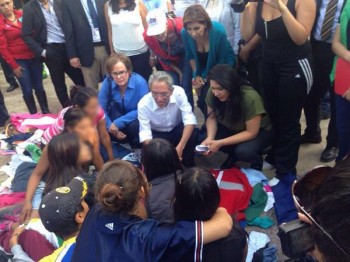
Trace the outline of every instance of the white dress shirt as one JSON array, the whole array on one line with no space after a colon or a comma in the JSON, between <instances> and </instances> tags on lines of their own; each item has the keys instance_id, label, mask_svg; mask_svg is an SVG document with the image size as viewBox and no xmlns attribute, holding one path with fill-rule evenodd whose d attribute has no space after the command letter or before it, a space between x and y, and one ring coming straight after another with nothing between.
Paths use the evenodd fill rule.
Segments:
<instances>
[{"instance_id":1,"label":"white dress shirt","mask_svg":"<svg viewBox=\"0 0 350 262\"><path fill-rule=\"evenodd\" d=\"M138 118L140 125L140 130L139 135L141 144L142 142L152 139L152 131L163 132L169 132L173 130L176 126L183 122L184 126L189 125L197 125L196 117L192 111L192 108L188 101L187 97L183 88L178 86L174 86L173 94L171 95L170 100L167 106L163 108L158 107L151 93L146 94L140 101L138 105Z\"/></svg>"}]
</instances>

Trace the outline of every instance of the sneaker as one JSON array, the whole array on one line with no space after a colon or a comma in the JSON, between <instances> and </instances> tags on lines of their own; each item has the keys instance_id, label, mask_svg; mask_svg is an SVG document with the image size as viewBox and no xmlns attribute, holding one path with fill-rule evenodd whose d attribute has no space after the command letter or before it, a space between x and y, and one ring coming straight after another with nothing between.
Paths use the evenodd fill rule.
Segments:
<instances>
[{"instance_id":1,"label":"sneaker","mask_svg":"<svg viewBox=\"0 0 350 262\"><path fill-rule=\"evenodd\" d=\"M271 170L275 168L275 166L266 161L264 161L263 164L262 171L267 171Z\"/></svg>"}]
</instances>

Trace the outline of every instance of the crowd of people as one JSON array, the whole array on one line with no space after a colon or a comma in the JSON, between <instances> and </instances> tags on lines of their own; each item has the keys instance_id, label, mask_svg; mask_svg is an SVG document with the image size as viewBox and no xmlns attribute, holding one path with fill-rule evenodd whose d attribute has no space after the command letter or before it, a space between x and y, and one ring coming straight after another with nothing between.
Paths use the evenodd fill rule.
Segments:
<instances>
[{"instance_id":1,"label":"crowd of people","mask_svg":"<svg viewBox=\"0 0 350 262\"><path fill-rule=\"evenodd\" d=\"M14 261L38 261L38 257L19 243L19 235L26 234L22 223L31 224L40 218L45 229L62 241L56 248L43 248L39 256L42 261L202 261L245 261L247 250L247 234L225 209L219 207L220 193L216 180L207 169L196 167L195 155L204 158L221 151L228 155L220 169L230 169L242 161L258 171L274 169L278 185L272 188L276 201L275 210L279 224L299 218L291 188L297 179L297 167L300 144L321 144L320 115L321 100L329 91L331 111L326 146L320 157L321 162L336 161L336 165L314 191L310 217L300 217L315 227L315 257L320 261L350 261L347 220L343 219L340 203L346 206L349 199L348 184L350 138L350 1L343 0L266 0L257 2L216 0L211 1L177 0L32 0L26 1L0 0L0 48L1 64L10 85L9 92L20 86L25 104L30 114L38 113L34 93L43 114L51 114L43 80L43 67L47 66L57 98L62 108L54 122L41 137L42 155L29 179L20 223L13 225L10 245ZM141 170L124 160L116 160L116 144L128 144L132 150L142 149ZM4 126L10 117L0 90L0 126ZM194 111L196 102L205 120L204 126L199 126ZM302 136L300 119L304 109L306 128ZM325 213L340 220L345 222L334 226ZM68 91L65 74L75 85Z\"/></svg>"}]
</instances>

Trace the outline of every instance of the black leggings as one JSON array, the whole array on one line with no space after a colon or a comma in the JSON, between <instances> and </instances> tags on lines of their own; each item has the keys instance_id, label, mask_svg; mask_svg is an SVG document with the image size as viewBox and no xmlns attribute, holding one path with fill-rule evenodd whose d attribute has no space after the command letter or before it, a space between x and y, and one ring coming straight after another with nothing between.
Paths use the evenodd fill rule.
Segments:
<instances>
[{"instance_id":1,"label":"black leggings","mask_svg":"<svg viewBox=\"0 0 350 262\"><path fill-rule=\"evenodd\" d=\"M269 153L267 159L268 162L275 165L276 169L276 174L281 175L291 173L296 175L296 167L298 159L298 155L300 144L300 136L301 130L300 119L302 110L308 93L312 85L313 79L311 62L311 56L306 58L289 62L279 63L270 63L263 60L262 71L262 82L265 105L275 129L275 136L272 149Z\"/></svg>"},{"instance_id":2,"label":"black leggings","mask_svg":"<svg viewBox=\"0 0 350 262\"><path fill-rule=\"evenodd\" d=\"M134 72L140 75L148 82L149 78L152 73L152 69L149 65L150 52L148 51L146 52L138 55L130 56L129 57L132 63L133 68L133 72Z\"/></svg>"}]
</instances>

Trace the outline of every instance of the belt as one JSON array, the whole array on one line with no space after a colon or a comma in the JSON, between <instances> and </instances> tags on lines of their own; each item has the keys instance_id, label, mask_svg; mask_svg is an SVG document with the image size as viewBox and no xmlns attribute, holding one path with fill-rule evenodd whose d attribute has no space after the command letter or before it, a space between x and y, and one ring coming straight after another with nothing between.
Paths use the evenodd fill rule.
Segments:
<instances>
[{"instance_id":1,"label":"belt","mask_svg":"<svg viewBox=\"0 0 350 262\"><path fill-rule=\"evenodd\" d=\"M54 46L61 46L66 44L64 43L49 43L45 46L51 46L49 45Z\"/></svg>"},{"instance_id":2,"label":"belt","mask_svg":"<svg viewBox=\"0 0 350 262\"><path fill-rule=\"evenodd\" d=\"M95 46L104 46L104 42L102 41L100 42L95 42L94 41L93 46L97 47Z\"/></svg>"}]
</instances>

